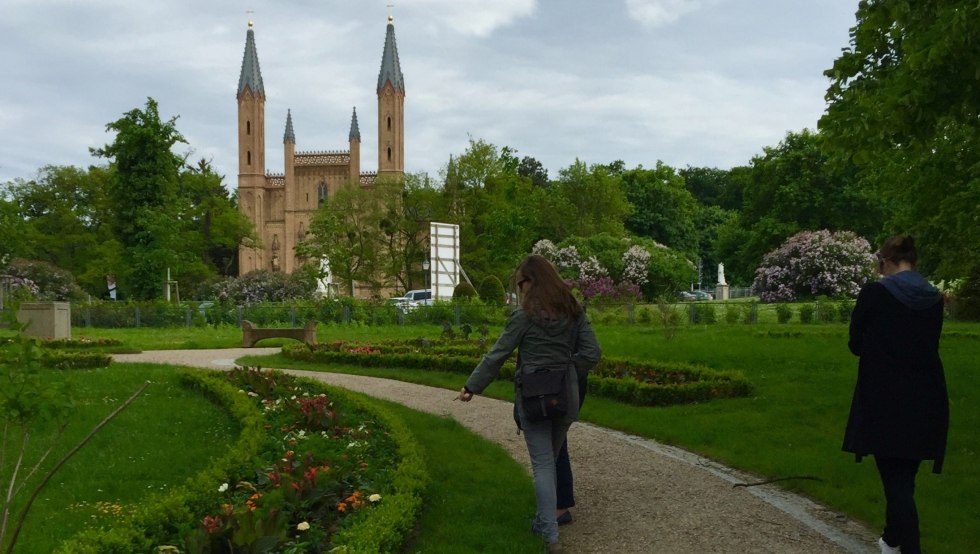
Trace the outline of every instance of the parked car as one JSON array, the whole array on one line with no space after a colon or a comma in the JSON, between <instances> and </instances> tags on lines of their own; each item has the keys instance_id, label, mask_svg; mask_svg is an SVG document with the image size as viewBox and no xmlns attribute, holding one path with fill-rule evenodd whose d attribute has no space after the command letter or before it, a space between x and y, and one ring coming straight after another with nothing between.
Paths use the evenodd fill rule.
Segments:
<instances>
[{"instance_id":1,"label":"parked car","mask_svg":"<svg viewBox=\"0 0 980 554\"><path fill-rule=\"evenodd\" d=\"M712 300L715 298L712 294L702 290L696 290L692 292L696 300Z\"/></svg>"},{"instance_id":2,"label":"parked car","mask_svg":"<svg viewBox=\"0 0 980 554\"><path fill-rule=\"evenodd\" d=\"M430 305L433 303L432 296L432 289L418 289L416 290L411 290L406 293L404 297L407 302L413 302L417 305Z\"/></svg>"},{"instance_id":3,"label":"parked car","mask_svg":"<svg viewBox=\"0 0 980 554\"><path fill-rule=\"evenodd\" d=\"M691 301L712 300L715 298L712 294L702 290L696 290L692 291L680 291L678 294L679 299L683 301Z\"/></svg>"}]
</instances>

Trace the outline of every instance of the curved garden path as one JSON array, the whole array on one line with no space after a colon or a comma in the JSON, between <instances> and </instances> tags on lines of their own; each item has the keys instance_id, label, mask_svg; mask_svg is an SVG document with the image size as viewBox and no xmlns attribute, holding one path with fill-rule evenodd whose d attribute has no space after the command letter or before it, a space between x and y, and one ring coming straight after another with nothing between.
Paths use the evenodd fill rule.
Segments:
<instances>
[{"instance_id":1,"label":"curved garden path","mask_svg":"<svg viewBox=\"0 0 980 554\"><path fill-rule=\"evenodd\" d=\"M811 553L876 553L876 535L862 526L808 500L768 485L735 488L732 484L754 482L760 480L680 449L585 423L575 423L569 433L569 444L575 476L577 505L572 524L561 528L562 545L568 553ZM413 409L454 418L473 431L505 448L512 457L529 469L529 461L522 437L515 434L511 403L478 396L470 403L453 402L455 391L364 376L288 370L293 373L403 404ZM160 351L114 355L115 361L163 363L215 369L233 368L235 359L245 355L262 355L277 352L278 348Z\"/></svg>"}]
</instances>

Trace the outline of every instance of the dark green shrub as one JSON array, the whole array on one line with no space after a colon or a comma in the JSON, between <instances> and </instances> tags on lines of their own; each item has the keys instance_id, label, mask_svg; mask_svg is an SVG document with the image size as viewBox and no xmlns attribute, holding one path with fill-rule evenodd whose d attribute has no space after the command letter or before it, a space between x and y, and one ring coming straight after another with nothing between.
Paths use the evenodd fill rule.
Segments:
<instances>
[{"instance_id":1,"label":"dark green shrub","mask_svg":"<svg viewBox=\"0 0 980 554\"><path fill-rule=\"evenodd\" d=\"M752 302L746 307L744 321L747 324L754 324L758 322L758 302Z\"/></svg>"},{"instance_id":2,"label":"dark green shrub","mask_svg":"<svg viewBox=\"0 0 980 554\"><path fill-rule=\"evenodd\" d=\"M846 323L850 321L855 304L855 302L850 300L842 300L837 303L838 317L838 321L842 323Z\"/></svg>"},{"instance_id":3,"label":"dark green shrub","mask_svg":"<svg viewBox=\"0 0 980 554\"><path fill-rule=\"evenodd\" d=\"M952 317L957 320L968 321L980 321L980 264L971 273L969 277L957 288L952 299L950 301L950 312Z\"/></svg>"},{"instance_id":4,"label":"dark green shrub","mask_svg":"<svg viewBox=\"0 0 980 554\"><path fill-rule=\"evenodd\" d=\"M730 324L734 324L739 322L742 317L743 309L740 304L729 303L725 305L725 319L726 323Z\"/></svg>"},{"instance_id":5,"label":"dark green shrub","mask_svg":"<svg viewBox=\"0 0 980 554\"><path fill-rule=\"evenodd\" d=\"M804 304L800 306L799 312L801 323L812 323L814 318L815 308L813 304Z\"/></svg>"},{"instance_id":6,"label":"dark green shrub","mask_svg":"<svg viewBox=\"0 0 980 554\"><path fill-rule=\"evenodd\" d=\"M490 275L483 279L479 287L479 297L486 304L494 306L504 304L506 299L504 287L499 278L494 275Z\"/></svg>"},{"instance_id":7,"label":"dark green shrub","mask_svg":"<svg viewBox=\"0 0 980 554\"><path fill-rule=\"evenodd\" d=\"M716 323L716 311L714 305L703 303L692 304L693 308L693 319L692 323L699 324L712 324Z\"/></svg>"},{"instance_id":8,"label":"dark green shrub","mask_svg":"<svg viewBox=\"0 0 980 554\"><path fill-rule=\"evenodd\" d=\"M466 282L461 282L454 288L453 295L453 300L471 300L475 298L480 298L475 288L470 284Z\"/></svg>"},{"instance_id":9,"label":"dark green shrub","mask_svg":"<svg viewBox=\"0 0 980 554\"><path fill-rule=\"evenodd\" d=\"M775 305L775 309L778 323L783 324L788 323L792 317L792 309L789 304L781 303Z\"/></svg>"}]
</instances>

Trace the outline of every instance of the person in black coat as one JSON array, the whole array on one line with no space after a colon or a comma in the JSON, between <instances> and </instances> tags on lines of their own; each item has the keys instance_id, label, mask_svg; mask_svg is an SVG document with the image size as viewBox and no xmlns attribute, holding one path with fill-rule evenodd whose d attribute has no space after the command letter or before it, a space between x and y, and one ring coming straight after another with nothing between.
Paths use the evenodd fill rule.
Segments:
<instances>
[{"instance_id":1,"label":"person in black coat","mask_svg":"<svg viewBox=\"0 0 980 554\"><path fill-rule=\"evenodd\" d=\"M860 358L857 379L842 449L855 454L858 462L864 456L873 455L882 481L886 502L886 522L879 546L883 553L919 554L920 548L918 516L914 500L915 477L922 460L933 460L933 473L941 473L945 453L949 418L948 397L942 362L939 356L939 343L943 320L943 301L941 293L914 270L917 256L912 236L898 236L887 239L877 254L881 279L867 285L860 291L850 324L848 349Z\"/></svg>"}]
</instances>

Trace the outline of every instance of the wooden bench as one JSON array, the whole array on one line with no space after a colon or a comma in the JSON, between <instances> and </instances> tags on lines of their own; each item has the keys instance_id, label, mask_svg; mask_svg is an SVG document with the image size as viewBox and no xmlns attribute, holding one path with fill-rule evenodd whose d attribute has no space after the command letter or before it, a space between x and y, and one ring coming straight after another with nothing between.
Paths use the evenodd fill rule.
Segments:
<instances>
[{"instance_id":1,"label":"wooden bench","mask_svg":"<svg viewBox=\"0 0 980 554\"><path fill-rule=\"evenodd\" d=\"M314 320L308 320L304 328L258 328L251 322L243 319L242 324L243 337L242 346L247 348L254 347L257 342L263 339L270 338L288 338L298 340L310 346L317 345L316 334L316 328L317 322Z\"/></svg>"}]
</instances>

